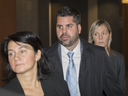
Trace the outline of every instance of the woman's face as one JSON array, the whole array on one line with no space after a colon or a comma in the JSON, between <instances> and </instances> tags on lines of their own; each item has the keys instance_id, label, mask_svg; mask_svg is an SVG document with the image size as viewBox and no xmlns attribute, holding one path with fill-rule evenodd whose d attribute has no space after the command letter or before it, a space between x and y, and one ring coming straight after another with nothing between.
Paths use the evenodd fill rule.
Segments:
<instances>
[{"instance_id":1,"label":"woman's face","mask_svg":"<svg viewBox=\"0 0 128 96\"><path fill-rule=\"evenodd\" d=\"M105 47L106 51L107 50L107 46L109 41L110 38L111 40L111 32L110 34L106 26L104 25L102 25L100 26L96 29L94 31L93 36L94 44L100 46Z\"/></svg>"},{"instance_id":2,"label":"woman's face","mask_svg":"<svg viewBox=\"0 0 128 96\"><path fill-rule=\"evenodd\" d=\"M21 74L26 72L35 71L37 70L37 62L40 58L39 55L40 57L40 53L39 49L37 53L35 53L33 47L28 44L18 42L10 41L9 40L8 47L8 59L11 67L14 72L18 74Z\"/></svg>"}]
</instances>

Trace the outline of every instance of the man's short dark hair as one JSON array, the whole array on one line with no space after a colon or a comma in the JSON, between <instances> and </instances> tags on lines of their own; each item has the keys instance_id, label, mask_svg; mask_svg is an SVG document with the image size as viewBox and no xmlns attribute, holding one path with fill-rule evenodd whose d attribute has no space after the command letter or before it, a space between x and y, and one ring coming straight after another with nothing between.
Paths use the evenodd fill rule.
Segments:
<instances>
[{"instance_id":1,"label":"man's short dark hair","mask_svg":"<svg viewBox=\"0 0 128 96\"><path fill-rule=\"evenodd\" d=\"M69 16L73 16L73 23L74 21L77 25L81 23L81 16L80 12L76 9L71 7L65 6L67 7L64 7L57 12L56 17L58 16L63 17Z\"/></svg>"}]
</instances>

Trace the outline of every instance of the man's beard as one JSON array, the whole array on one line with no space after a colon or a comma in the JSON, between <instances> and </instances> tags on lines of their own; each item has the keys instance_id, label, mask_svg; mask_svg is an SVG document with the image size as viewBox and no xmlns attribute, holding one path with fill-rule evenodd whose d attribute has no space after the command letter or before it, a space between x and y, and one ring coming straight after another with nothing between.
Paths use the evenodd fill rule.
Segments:
<instances>
[{"instance_id":1,"label":"man's beard","mask_svg":"<svg viewBox=\"0 0 128 96\"><path fill-rule=\"evenodd\" d=\"M71 38L71 36L70 36L65 33L63 33L60 37L60 39L59 39L58 39L61 44L66 47L69 47L73 45L73 43L74 45L76 41L77 43L77 41L79 37L80 36L76 33L74 37ZM63 42L67 40L62 40L61 38L64 36L66 36L70 38L69 42L70 43L64 44Z\"/></svg>"}]
</instances>

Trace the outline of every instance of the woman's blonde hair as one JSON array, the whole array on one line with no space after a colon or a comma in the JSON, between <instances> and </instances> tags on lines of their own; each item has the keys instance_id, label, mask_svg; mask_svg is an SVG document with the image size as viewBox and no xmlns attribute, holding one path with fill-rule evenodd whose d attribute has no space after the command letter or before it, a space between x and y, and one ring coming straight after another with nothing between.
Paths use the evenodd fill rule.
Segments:
<instances>
[{"instance_id":1,"label":"woman's blonde hair","mask_svg":"<svg viewBox=\"0 0 128 96\"><path fill-rule=\"evenodd\" d=\"M98 20L96 20L91 26L89 31L88 40L89 43L94 44L93 36L95 29L97 29L99 26L104 25L105 25L109 32L109 34L112 34L112 30L111 27L107 21L100 19ZM107 48L109 52L113 54L112 49L111 51L111 47L112 37L111 37L108 42Z\"/></svg>"}]
</instances>

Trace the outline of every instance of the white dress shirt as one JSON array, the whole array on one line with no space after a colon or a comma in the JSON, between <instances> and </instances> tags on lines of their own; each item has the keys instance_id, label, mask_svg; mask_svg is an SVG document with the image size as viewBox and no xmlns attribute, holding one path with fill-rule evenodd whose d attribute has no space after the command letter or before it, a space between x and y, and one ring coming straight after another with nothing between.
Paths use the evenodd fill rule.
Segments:
<instances>
[{"instance_id":1,"label":"white dress shirt","mask_svg":"<svg viewBox=\"0 0 128 96\"><path fill-rule=\"evenodd\" d=\"M78 83L79 79L78 81L79 77L79 71L81 58L80 45L80 39L78 45L73 49L75 50L71 50L74 52L73 59L75 64L77 77L77 96L80 96L79 85L79 81ZM69 51L70 50L68 50L62 45L61 44L61 49L62 61L62 65L64 76L65 81L66 79L66 74L69 62L69 58L67 54Z\"/></svg>"}]
</instances>

